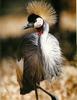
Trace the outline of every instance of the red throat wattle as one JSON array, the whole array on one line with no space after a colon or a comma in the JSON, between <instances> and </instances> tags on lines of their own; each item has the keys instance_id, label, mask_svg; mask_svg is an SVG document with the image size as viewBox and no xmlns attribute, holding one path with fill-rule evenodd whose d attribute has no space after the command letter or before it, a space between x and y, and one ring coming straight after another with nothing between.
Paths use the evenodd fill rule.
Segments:
<instances>
[{"instance_id":1,"label":"red throat wattle","mask_svg":"<svg viewBox=\"0 0 77 100\"><path fill-rule=\"evenodd\" d=\"M37 28L37 34L40 36L42 33L43 35L43 26L39 28Z\"/></svg>"}]
</instances>

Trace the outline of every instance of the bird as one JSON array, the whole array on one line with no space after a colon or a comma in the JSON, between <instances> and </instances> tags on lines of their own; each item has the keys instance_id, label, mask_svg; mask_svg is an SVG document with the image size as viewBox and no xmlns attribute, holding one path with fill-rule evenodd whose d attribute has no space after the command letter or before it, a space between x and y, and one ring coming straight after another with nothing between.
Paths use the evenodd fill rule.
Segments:
<instances>
[{"instance_id":1,"label":"bird","mask_svg":"<svg viewBox=\"0 0 77 100\"><path fill-rule=\"evenodd\" d=\"M23 95L24 95L31 92L31 91L35 90L36 98L36 100L38 100L38 93L37 89L40 89L47 94L53 99L51 100L57 100L56 96L53 95L48 92L41 87L40 84L41 81L46 80L51 81L56 78L61 74L62 58L62 54L61 49L59 43L59 42L56 37L49 33L49 29L50 25L52 27L56 22L57 21L56 12L52 6L48 3L44 1L31 1L33 2L29 2L26 7L27 17L27 22L24 26L23 29L26 30L30 30L32 27L34 30L35 31L25 35L24 36L20 45L19 48L21 52L19 58L19 62L22 58L23 60L23 68L19 67L16 68L17 78L18 82L20 86L20 94Z\"/></svg>"}]
</instances>

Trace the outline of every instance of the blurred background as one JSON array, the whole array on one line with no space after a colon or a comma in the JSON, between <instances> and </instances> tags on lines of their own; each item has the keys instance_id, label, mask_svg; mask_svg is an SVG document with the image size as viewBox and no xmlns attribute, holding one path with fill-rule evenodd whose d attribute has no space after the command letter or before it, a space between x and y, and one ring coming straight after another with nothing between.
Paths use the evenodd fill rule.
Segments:
<instances>
[{"instance_id":1,"label":"blurred background","mask_svg":"<svg viewBox=\"0 0 77 100\"><path fill-rule=\"evenodd\" d=\"M20 37L25 33L22 29L23 26L26 22L26 12L25 7L26 7L28 2L34 0L0 0L0 100L35 100L35 98L34 91L27 95L23 96L22 97L19 93L19 86L17 82L15 70L15 66L22 66L22 64L19 65L15 60L15 59L10 58L9 59L8 55L15 57L14 56L17 52L17 46L20 40ZM62 77L58 80L55 81L51 84L45 81L41 83L41 86L50 92L57 95L59 98L59 100L76 100L77 98L77 63L76 40L76 0L47 0L47 2L51 4L55 9L57 14L57 22L54 26L50 28L50 32L55 36L56 36L60 43L64 59L63 66L63 73ZM40 100L50 100L47 95L43 94L40 90L39 92L39 96ZM40 0L36 0L38 1Z\"/></svg>"}]
</instances>

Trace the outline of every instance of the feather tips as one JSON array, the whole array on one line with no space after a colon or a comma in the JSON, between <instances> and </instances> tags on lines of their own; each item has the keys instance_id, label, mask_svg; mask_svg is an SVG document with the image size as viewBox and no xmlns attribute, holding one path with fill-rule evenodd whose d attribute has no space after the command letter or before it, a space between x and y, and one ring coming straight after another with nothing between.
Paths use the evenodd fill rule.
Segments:
<instances>
[{"instance_id":1,"label":"feather tips","mask_svg":"<svg viewBox=\"0 0 77 100\"><path fill-rule=\"evenodd\" d=\"M56 14L54 13L56 13L52 6L51 5L46 3L47 2L39 1L33 1L29 3L28 4L27 8L26 8L29 15L33 13L40 16L41 17L47 22L48 22L49 25L52 25L56 23Z\"/></svg>"}]
</instances>

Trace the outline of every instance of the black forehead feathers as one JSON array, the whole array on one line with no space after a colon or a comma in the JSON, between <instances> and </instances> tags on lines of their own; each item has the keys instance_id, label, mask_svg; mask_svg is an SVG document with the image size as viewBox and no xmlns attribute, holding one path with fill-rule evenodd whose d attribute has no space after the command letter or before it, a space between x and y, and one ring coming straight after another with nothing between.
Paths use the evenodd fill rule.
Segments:
<instances>
[{"instance_id":1,"label":"black forehead feathers","mask_svg":"<svg viewBox=\"0 0 77 100\"><path fill-rule=\"evenodd\" d=\"M35 22L36 20L36 18L41 17L35 14L32 14L28 16L28 22Z\"/></svg>"}]
</instances>

